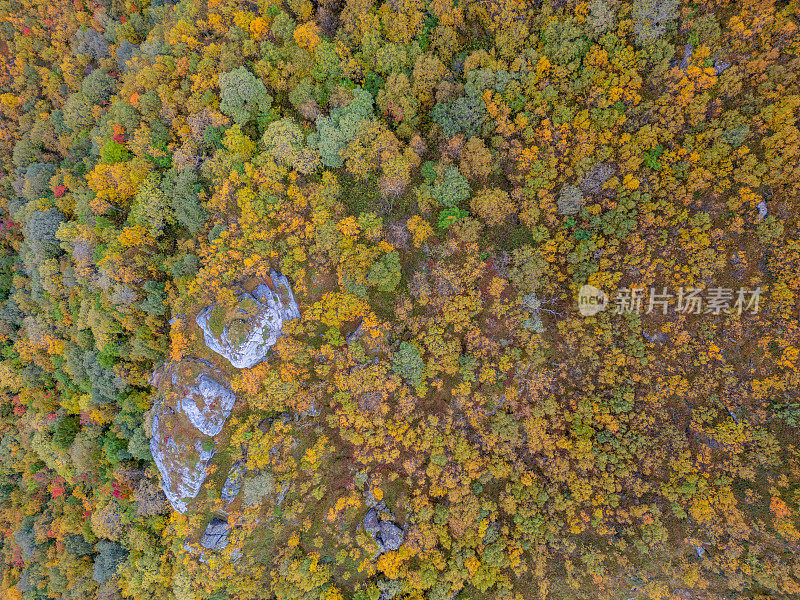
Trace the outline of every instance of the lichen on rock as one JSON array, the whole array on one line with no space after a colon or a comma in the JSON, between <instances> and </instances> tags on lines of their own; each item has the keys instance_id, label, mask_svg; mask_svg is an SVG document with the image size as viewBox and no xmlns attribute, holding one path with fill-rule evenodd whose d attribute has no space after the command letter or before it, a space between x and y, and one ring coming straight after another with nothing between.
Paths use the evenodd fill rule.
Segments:
<instances>
[{"instance_id":1,"label":"lichen on rock","mask_svg":"<svg viewBox=\"0 0 800 600\"><path fill-rule=\"evenodd\" d=\"M237 461L231 468L227 478L222 488L220 496L226 507L231 504L239 493L242 487L243 479L243 464L241 461Z\"/></svg>"},{"instance_id":2,"label":"lichen on rock","mask_svg":"<svg viewBox=\"0 0 800 600\"><path fill-rule=\"evenodd\" d=\"M183 513L188 509L187 502L197 496L206 478L208 463L215 454L215 445L210 438L221 433L236 401L223 372L205 359L188 358L177 362L172 362L153 373L150 383L158 388L159 396L152 410L150 450L161 476L162 489L174 510ZM224 357L236 368L249 368L264 359L281 334L286 321L300 317L299 307L294 298L287 278L272 270L269 281L260 283L250 292L242 292L236 305L229 310L215 303L200 312L195 319L204 334L204 340L209 349ZM226 506L231 504L241 490L243 478L243 463L235 463L231 469L221 492L221 498ZM201 545L210 549L219 549L227 545L227 523L216 518L205 532Z\"/></svg>"},{"instance_id":3,"label":"lichen on rock","mask_svg":"<svg viewBox=\"0 0 800 600\"><path fill-rule=\"evenodd\" d=\"M226 521L215 516L207 527L201 539L200 544L204 548L212 550L219 550L225 548L228 543L229 526Z\"/></svg>"},{"instance_id":4,"label":"lichen on rock","mask_svg":"<svg viewBox=\"0 0 800 600\"><path fill-rule=\"evenodd\" d=\"M162 489L173 508L180 513L187 510L186 500L196 497L206 477L207 465L214 453L213 443L205 436L214 436L220 432L235 403L235 395L224 385L225 379L224 374L206 361L199 359L186 359L169 363L154 374L151 381L157 386L159 399L153 409L153 420L151 430L150 449L161 476Z\"/></svg>"},{"instance_id":5,"label":"lichen on rock","mask_svg":"<svg viewBox=\"0 0 800 600\"><path fill-rule=\"evenodd\" d=\"M197 386L187 387L190 394L182 398L177 409L184 413L198 430L209 436L214 436L220 433L227 418L235 402L235 396L232 391L228 389L212 378L204 374L200 374L197 379Z\"/></svg>"},{"instance_id":6,"label":"lichen on rock","mask_svg":"<svg viewBox=\"0 0 800 600\"><path fill-rule=\"evenodd\" d=\"M393 513L387 508L385 503L381 501L368 510L363 520L363 524L366 532L370 534L378 545L380 554L390 551L395 551L399 549L403 542L404 538L404 531L396 522Z\"/></svg>"},{"instance_id":7,"label":"lichen on rock","mask_svg":"<svg viewBox=\"0 0 800 600\"><path fill-rule=\"evenodd\" d=\"M238 304L230 311L215 303L209 306L197 315L196 322L204 334L204 340L208 348L225 358L236 368L250 368L263 360L282 332L283 325L286 321L300 317L299 307L294 298L287 278L272 270L271 275L271 286L265 283L260 284L251 293L243 292L239 295Z\"/></svg>"},{"instance_id":8,"label":"lichen on rock","mask_svg":"<svg viewBox=\"0 0 800 600\"><path fill-rule=\"evenodd\" d=\"M162 419L173 415L156 414L153 420L153 436L150 441L150 449L161 476L163 491L173 508L182 513L187 510L186 500L196 498L207 474L207 465L214 453L214 449L205 450L201 441L197 439L187 447L186 443L191 441L184 435L170 435L173 429L169 420L162 426Z\"/></svg>"}]
</instances>

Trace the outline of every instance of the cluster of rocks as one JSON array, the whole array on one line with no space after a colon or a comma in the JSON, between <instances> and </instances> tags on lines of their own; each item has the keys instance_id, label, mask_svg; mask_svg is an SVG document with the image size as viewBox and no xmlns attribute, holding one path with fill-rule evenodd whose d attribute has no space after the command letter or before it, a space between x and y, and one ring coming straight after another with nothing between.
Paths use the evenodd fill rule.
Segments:
<instances>
[{"instance_id":1,"label":"cluster of rocks","mask_svg":"<svg viewBox=\"0 0 800 600\"><path fill-rule=\"evenodd\" d=\"M686 71L693 56L693 47L691 43L687 43L684 47L684 56L679 63L676 58L671 61L671 66L678 65L680 69ZM719 76L732 66L732 63L725 60L715 60L713 63L714 75Z\"/></svg>"},{"instance_id":2,"label":"cluster of rocks","mask_svg":"<svg viewBox=\"0 0 800 600\"><path fill-rule=\"evenodd\" d=\"M230 529L226 516L215 516L208 524L200 540L200 545L207 550L222 550L227 546ZM226 508L236 499L242 487L244 466L244 461L236 461L231 468L221 491L221 498ZM237 549L232 555L234 559L238 559L239 553ZM200 551L202 561L206 556ZM184 548L192 550L186 543Z\"/></svg>"},{"instance_id":3,"label":"cluster of rocks","mask_svg":"<svg viewBox=\"0 0 800 600\"><path fill-rule=\"evenodd\" d=\"M162 489L173 509L182 513L187 510L187 502L197 496L207 476L208 464L216 452L213 438L221 432L235 404L236 396L229 388L224 373L208 361L197 358L188 358L168 363L153 374L151 382L158 390L158 399L152 410L150 449L161 476ZM249 368L263 360L282 332L283 324L288 320L300 317L299 307L294 298L287 278L273 270L270 274L271 281L259 284L251 293L240 294L239 305L226 319L221 332L215 333L209 323L216 304L212 304L197 315L196 322L203 332L206 345L237 368ZM200 545L207 550L220 550L228 545L229 526L224 512L212 518L201 538ZM244 463L238 460L231 468L221 491L221 498L226 508L234 501L242 489ZM238 341L231 339L230 326L235 323L239 330ZM203 551L192 547L186 542L183 547L205 559ZM237 559L237 551L231 554Z\"/></svg>"},{"instance_id":4,"label":"cluster of rocks","mask_svg":"<svg viewBox=\"0 0 800 600\"><path fill-rule=\"evenodd\" d=\"M380 501L368 510L364 518L363 523L365 530L371 535L378 545L380 554L390 551L398 550L402 544L404 539L404 529L397 523L393 514L387 507L384 501Z\"/></svg>"},{"instance_id":5,"label":"cluster of rocks","mask_svg":"<svg viewBox=\"0 0 800 600\"><path fill-rule=\"evenodd\" d=\"M220 433L234 406L236 399L223 372L208 361L197 358L188 358L177 362L168 363L153 375L151 382L159 390L159 398L153 409L150 448L160 473L164 493L174 509L182 513L187 510L187 501L197 496L206 478L208 464L215 452L213 437ZM250 368L265 359L270 347L276 343L286 321L301 316L287 278L272 270L270 286L263 282L250 293L244 292L239 295L239 305L225 315L220 326L219 314L211 316L217 305L213 304L198 314L195 320L203 332L206 345L237 368ZM378 502L369 494L369 508L363 520L364 528L378 544L379 554L400 549L406 533L383 501ZM217 551L228 547L230 528L225 511L221 511L210 520L200 539L199 548L186 542L184 548L206 562L206 551ZM242 491L245 466L243 461L238 461L231 466L219 497L226 509ZM286 483L276 499L279 505L284 499L289 487ZM313 406L308 409L308 416L315 416L318 410ZM356 340L363 331L360 327L352 337ZM236 560L241 554L236 550L230 554Z\"/></svg>"}]
</instances>

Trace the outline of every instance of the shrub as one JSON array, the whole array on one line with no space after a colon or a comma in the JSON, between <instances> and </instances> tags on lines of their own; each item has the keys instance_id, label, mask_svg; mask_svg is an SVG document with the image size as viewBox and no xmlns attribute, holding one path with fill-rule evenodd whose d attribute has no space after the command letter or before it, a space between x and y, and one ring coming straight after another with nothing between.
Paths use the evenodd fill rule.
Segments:
<instances>
[{"instance_id":1,"label":"shrub","mask_svg":"<svg viewBox=\"0 0 800 600\"><path fill-rule=\"evenodd\" d=\"M135 429L133 434L128 443L127 451L135 458L146 461L151 461L153 458L150 449L149 441L142 427L140 426Z\"/></svg>"},{"instance_id":2,"label":"shrub","mask_svg":"<svg viewBox=\"0 0 800 600\"><path fill-rule=\"evenodd\" d=\"M571 19L565 21L557 20L552 20L541 34L544 42L544 51L551 61L559 65L567 66L576 61L580 61L589 49L589 42L578 27L574 26Z\"/></svg>"},{"instance_id":3,"label":"shrub","mask_svg":"<svg viewBox=\"0 0 800 600\"><path fill-rule=\"evenodd\" d=\"M484 222L491 226L497 226L506 222L510 216L514 213L515 205L507 192L499 188L485 188L477 193L473 198L471 202L471 208Z\"/></svg>"},{"instance_id":4,"label":"shrub","mask_svg":"<svg viewBox=\"0 0 800 600\"><path fill-rule=\"evenodd\" d=\"M106 540L101 540L94 546L98 553L94 561L93 574L93 580L99 584L102 584L112 577L117 574L118 567L127 558L127 551L119 544L115 542Z\"/></svg>"},{"instance_id":5,"label":"shrub","mask_svg":"<svg viewBox=\"0 0 800 600\"><path fill-rule=\"evenodd\" d=\"M30 558L35 554L36 548L35 535L33 527L34 523L34 518L31 516L27 516L24 520L19 530L14 534L14 538L21 548L26 559Z\"/></svg>"},{"instance_id":6,"label":"shrub","mask_svg":"<svg viewBox=\"0 0 800 600\"><path fill-rule=\"evenodd\" d=\"M400 282L401 274L399 255L397 251L393 251L388 253L380 260L372 265L367 278L367 282L377 287L380 291L387 292L392 292Z\"/></svg>"},{"instance_id":7,"label":"shrub","mask_svg":"<svg viewBox=\"0 0 800 600\"><path fill-rule=\"evenodd\" d=\"M43 211L35 211L31 216L25 229L25 239L28 246L38 263L42 262L48 258L56 256L60 253L60 248L56 233L64 218L63 214L58 209L50 209Z\"/></svg>"},{"instance_id":8,"label":"shrub","mask_svg":"<svg viewBox=\"0 0 800 600\"><path fill-rule=\"evenodd\" d=\"M145 299L137 303L137 308L152 316L163 316L167 309L165 303L166 297L164 284L156 281L148 281L143 285L143 290L146 294Z\"/></svg>"},{"instance_id":9,"label":"shrub","mask_svg":"<svg viewBox=\"0 0 800 600\"><path fill-rule=\"evenodd\" d=\"M564 185L559 194L557 201L557 206L559 214L564 215L573 215L578 213L585 203L584 198L579 188L573 185Z\"/></svg>"},{"instance_id":10,"label":"shrub","mask_svg":"<svg viewBox=\"0 0 800 600\"><path fill-rule=\"evenodd\" d=\"M454 225L459 220L469 215L467 211L457 208L447 208L440 211L437 222L437 226L441 229L446 229Z\"/></svg>"},{"instance_id":11,"label":"shrub","mask_svg":"<svg viewBox=\"0 0 800 600\"><path fill-rule=\"evenodd\" d=\"M344 163L341 153L348 143L357 137L361 124L365 121L374 117L372 95L364 89L358 87L353 90L354 99L344 107L334 108L329 116L320 115L316 120L317 131L310 134L307 140L308 145L317 150L324 165L330 167L340 167Z\"/></svg>"},{"instance_id":12,"label":"shrub","mask_svg":"<svg viewBox=\"0 0 800 600\"><path fill-rule=\"evenodd\" d=\"M431 111L430 118L441 127L445 136L449 138L462 133L468 138L478 135L486 118L486 110L483 101L480 97L465 96L449 101L436 104Z\"/></svg>"},{"instance_id":13,"label":"shrub","mask_svg":"<svg viewBox=\"0 0 800 600\"><path fill-rule=\"evenodd\" d=\"M87 556L94 553L94 548L92 544L88 543L82 535L76 535L72 534L67 536L64 541L65 549L68 553L78 556Z\"/></svg>"},{"instance_id":14,"label":"shrub","mask_svg":"<svg viewBox=\"0 0 800 600\"><path fill-rule=\"evenodd\" d=\"M22 196L31 201L35 201L50 192L50 180L56 172L57 168L54 164L36 162L29 165L25 172Z\"/></svg>"},{"instance_id":15,"label":"shrub","mask_svg":"<svg viewBox=\"0 0 800 600\"><path fill-rule=\"evenodd\" d=\"M262 141L268 153L284 164L291 166L295 159L296 154L302 148L305 137L299 125L290 117L286 117L270 123L262 137Z\"/></svg>"},{"instance_id":16,"label":"shrub","mask_svg":"<svg viewBox=\"0 0 800 600\"><path fill-rule=\"evenodd\" d=\"M395 372L404 378L417 385L421 382L422 377L424 370L424 363L421 352L418 347L406 341L402 341L398 350L392 357L393 362L392 367Z\"/></svg>"},{"instance_id":17,"label":"shrub","mask_svg":"<svg viewBox=\"0 0 800 600\"><path fill-rule=\"evenodd\" d=\"M119 437L113 432L109 430L103 441L103 452L107 461L112 464L115 464L131 458L131 456L127 450L127 441Z\"/></svg>"},{"instance_id":18,"label":"shrub","mask_svg":"<svg viewBox=\"0 0 800 600\"><path fill-rule=\"evenodd\" d=\"M107 142L100 151L100 155L103 162L111 164L120 162L124 162L130 159L130 154L125 146L113 140Z\"/></svg>"},{"instance_id":19,"label":"shrub","mask_svg":"<svg viewBox=\"0 0 800 600\"><path fill-rule=\"evenodd\" d=\"M251 477L244 478L243 487L243 503L245 507L252 507L260 504L263 499L274 493L274 477L269 473L264 473Z\"/></svg>"},{"instance_id":20,"label":"shrub","mask_svg":"<svg viewBox=\"0 0 800 600\"><path fill-rule=\"evenodd\" d=\"M88 76L84 78L81 84L81 91L85 96L88 102L93 105L102 104L107 102L113 90L113 80L106 72L100 69L94 69Z\"/></svg>"},{"instance_id":21,"label":"shrub","mask_svg":"<svg viewBox=\"0 0 800 600\"><path fill-rule=\"evenodd\" d=\"M60 449L65 450L70 447L80 428L79 421L76 416L70 415L61 419L56 426L53 433L53 443Z\"/></svg>"},{"instance_id":22,"label":"shrub","mask_svg":"<svg viewBox=\"0 0 800 600\"><path fill-rule=\"evenodd\" d=\"M744 124L725 131L721 136L722 141L735 148L739 147L747 140L750 135L750 128L748 124Z\"/></svg>"},{"instance_id":23,"label":"shrub","mask_svg":"<svg viewBox=\"0 0 800 600\"><path fill-rule=\"evenodd\" d=\"M664 34L666 30L666 24L677 17L678 0L635 0L631 14L634 22L634 28L637 38L637 42L642 46L653 42Z\"/></svg>"}]
</instances>

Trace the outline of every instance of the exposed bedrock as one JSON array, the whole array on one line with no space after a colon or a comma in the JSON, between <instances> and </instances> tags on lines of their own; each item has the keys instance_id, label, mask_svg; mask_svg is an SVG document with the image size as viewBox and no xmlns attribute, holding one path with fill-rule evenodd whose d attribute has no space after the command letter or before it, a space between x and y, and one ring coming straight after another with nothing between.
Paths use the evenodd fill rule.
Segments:
<instances>
[{"instance_id":1,"label":"exposed bedrock","mask_svg":"<svg viewBox=\"0 0 800 600\"><path fill-rule=\"evenodd\" d=\"M300 317L299 307L294 298L287 278L273 270L271 274L271 286L264 283L257 286L252 293L243 292L239 297L237 305L231 310L225 310L217 304L212 304L197 315L196 322L203 332L206 345L212 350L225 358L236 368L250 368L263 360L282 332L285 321Z\"/></svg>"},{"instance_id":2,"label":"exposed bedrock","mask_svg":"<svg viewBox=\"0 0 800 600\"><path fill-rule=\"evenodd\" d=\"M224 374L206 361L198 359L186 359L169 363L153 375L153 383L158 387L158 399L155 406L151 430L150 449L161 475L162 489L175 510L184 513L187 508L187 501L197 496L206 476L208 463L215 452L215 445L211 437L220 433L233 407L235 396L226 386Z\"/></svg>"}]
</instances>

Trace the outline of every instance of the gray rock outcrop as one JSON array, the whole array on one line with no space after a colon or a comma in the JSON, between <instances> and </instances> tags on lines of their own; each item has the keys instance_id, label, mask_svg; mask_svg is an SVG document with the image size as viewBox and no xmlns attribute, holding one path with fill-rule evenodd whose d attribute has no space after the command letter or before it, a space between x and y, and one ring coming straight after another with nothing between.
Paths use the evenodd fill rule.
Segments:
<instances>
[{"instance_id":1,"label":"gray rock outcrop","mask_svg":"<svg viewBox=\"0 0 800 600\"><path fill-rule=\"evenodd\" d=\"M174 510L183 514L188 509L187 502L198 495L207 475L209 462L215 454L215 443L209 439L221 433L236 401L234 393L227 387L227 377L221 370L204 359L187 359L166 364L151 375L150 383L158 388L159 396L152 409L152 423L149 428L151 453L161 476L161 486L164 494ZM287 278L273 270L270 274L271 282L261 283L250 293L242 293L233 311L220 315L214 303L198 314L195 320L203 332L206 345L237 368L249 368L263 360L282 332L285 321L301 317ZM200 545L209 550L221 550L228 545L229 526L225 519L214 517L202 535ZM243 484L244 462L233 464L219 496L227 508L240 493ZM387 528L387 537L392 545L398 534ZM278 504L282 501L288 490L288 485L279 493ZM242 555L236 550L230 554L235 559ZM185 542L184 548L194 552Z\"/></svg>"},{"instance_id":2,"label":"gray rock outcrop","mask_svg":"<svg viewBox=\"0 0 800 600\"><path fill-rule=\"evenodd\" d=\"M199 492L207 474L207 464L214 454L214 449L205 451L200 440L196 440L193 448L194 452L187 452L185 444L178 444L173 436L160 430L160 417L157 412L153 420L150 448L156 465L161 475L162 487L163 491L173 508L177 511L183 513L187 510L186 500L195 498Z\"/></svg>"},{"instance_id":3,"label":"gray rock outcrop","mask_svg":"<svg viewBox=\"0 0 800 600\"><path fill-rule=\"evenodd\" d=\"M231 504L239 493L242 487L243 477L243 464L240 462L236 462L232 467L221 491L220 496L226 507Z\"/></svg>"},{"instance_id":4,"label":"gray rock outcrop","mask_svg":"<svg viewBox=\"0 0 800 600\"><path fill-rule=\"evenodd\" d=\"M209 524L202 536L200 543L202 547L211 550L220 550L226 547L228 543L229 526L226 521L215 516Z\"/></svg>"},{"instance_id":5,"label":"gray rock outcrop","mask_svg":"<svg viewBox=\"0 0 800 600\"><path fill-rule=\"evenodd\" d=\"M719 60L714 62L714 67L715 75L718 76L725 72L729 68L731 67L731 63L723 60Z\"/></svg>"},{"instance_id":6,"label":"gray rock outcrop","mask_svg":"<svg viewBox=\"0 0 800 600\"><path fill-rule=\"evenodd\" d=\"M688 68L689 62L693 55L693 47L691 43L686 43L684 49L684 57L680 64L680 69L685 70Z\"/></svg>"},{"instance_id":7,"label":"gray rock outcrop","mask_svg":"<svg viewBox=\"0 0 800 600\"><path fill-rule=\"evenodd\" d=\"M387 521L381 521L380 535L381 543L386 551L394 551L399 549L404 539L404 533L402 529L393 522Z\"/></svg>"},{"instance_id":8,"label":"gray rock outcrop","mask_svg":"<svg viewBox=\"0 0 800 600\"><path fill-rule=\"evenodd\" d=\"M373 508L370 508L367 512L364 518L363 523L366 531L374 536L380 532L380 524L377 511Z\"/></svg>"},{"instance_id":9,"label":"gray rock outcrop","mask_svg":"<svg viewBox=\"0 0 800 600\"><path fill-rule=\"evenodd\" d=\"M206 437L217 435L221 430L235 403L235 395L219 381L225 381L224 374L208 362L197 359L185 359L178 362L168 363L153 374L150 382L158 388L160 397L153 408L153 418L150 430L150 450L161 476L161 487L174 510L182 513L187 510L186 501L196 497L206 478L208 464L215 452L214 447Z\"/></svg>"},{"instance_id":10,"label":"gray rock outcrop","mask_svg":"<svg viewBox=\"0 0 800 600\"><path fill-rule=\"evenodd\" d=\"M365 529L373 538L379 546L379 555L386 552L398 550L402 544L404 539L404 530L395 522L393 514L386 507L385 503L381 502L374 507L368 510L363 520L363 524Z\"/></svg>"},{"instance_id":11,"label":"gray rock outcrop","mask_svg":"<svg viewBox=\"0 0 800 600\"><path fill-rule=\"evenodd\" d=\"M235 402L235 396L233 392L205 374L200 374L197 379L197 385L188 387L190 395L182 398L178 406L178 410L184 413L198 430L209 436L214 436L220 433L230 413Z\"/></svg>"},{"instance_id":12,"label":"gray rock outcrop","mask_svg":"<svg viewBox=\"0 0 800 600\"><path fill-rule=\"evenodd\" d=\"M251 310L238 309L223 326L219 334L213 331L210 323L212 312L217 305L213 304L197 315L196 322L204 334L204 340L209 349L224 357L236 368L250 368L263 360L282 332L283 325L286 321L300 317L299 307L294 298L287 278L273 270L271 274L272 282L276 290L283 290L282 295L262 283L251 293L242 293L239 298L241 307L246 303L251 306ZM231 324L237 320L245 322L238 325L247 329L240 340L232 339Z\"/></svg>"}]
</instances>

